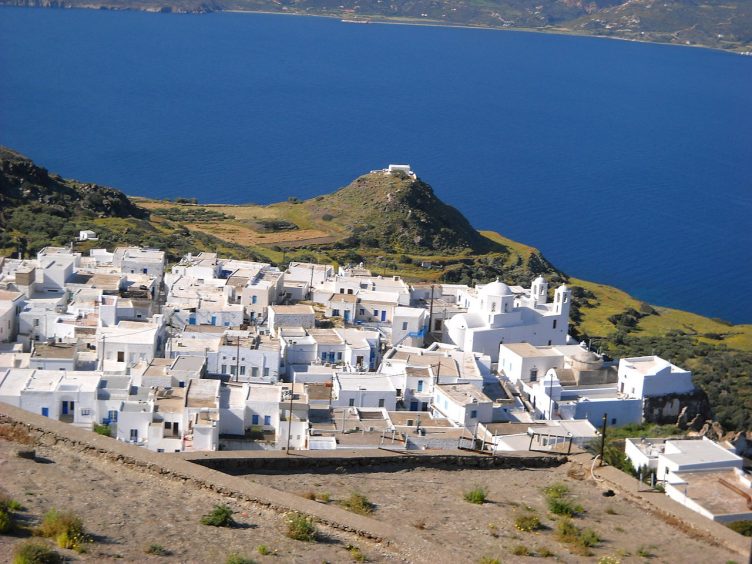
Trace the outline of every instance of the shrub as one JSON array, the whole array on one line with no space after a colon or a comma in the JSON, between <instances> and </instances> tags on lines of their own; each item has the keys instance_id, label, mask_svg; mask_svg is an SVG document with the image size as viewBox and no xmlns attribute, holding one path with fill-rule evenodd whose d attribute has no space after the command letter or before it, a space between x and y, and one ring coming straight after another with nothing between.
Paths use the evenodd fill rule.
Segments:
<instances>
[{"instance_id":1,"label":"shrub","mask_svg":"<svg viewBox=\"0 0 752 564\"><path fill-rule=\"evenodd\" d=\"M316 500L316 496L315 492L311 491L308 491L303 494L303 497L306 499L312 500Z\"/></svg>"},{"instance_id":2,"label":"shrub","mask_svg":"<svg viewBox=\"0 0 752 564\"><path fill-rule=\"evenodd\" d=\"M287 536L292 539L307 542L315 542L317 533L316 528L311 518L299 513L295 513L288 517L287 526Z\"/></svg>"},{"instance_id":3,"label":"shrub","mask_svg":"<svg viewBox=\"0 0 752 564\"><path fill-rule=\"evenodd\" d=\"M329 503L331 497L329 493L323 492L325 493L316 494L316 500L323 503Z\"/></svg>"},{"instance_id":4,"label":"shrub","mask_svg":"<svg viewBox=\"0 0 752 564\"><path fill-rule=\"evenodd\" d=\"M342 506L352 512L363 515L367 515L372 514L375 508L374 504L369 501L364 495L353 492L349 498L340 502Z\"/></svg>"},{"instance_id":5,"label":"shrub","mask_svg":"<svg viewBox=\"0 0 752 564\"><path fill-rule=\"evenodd\" d=\"M730 523L729 522L727 526L731 529L740 534L748 537L752 537L752 521L748 520L743 520L741 521L735 521Z\"/></svg>"},{"instance_id":6,"label":"shrub","mask_svg":"<svg viewBox=\"0 0 752 564\"><path fill-rule=\"evenodd\" d=\"M532 532L541 529L542 525L537 515L531 514L526 514L518 516L515 520L515 528L520 531L527 532Z\"/></svg>"},{"instance_id":7,"label":"shrub","mask_svg":"<svg viewBox=\"0 0 752 564\"><path fill-rule=\"evenodd\" d=\"M327 213L322 215L322 220L325 221L330 221L334 219L334 216L330 214Z\"/></svg>"},{"instance_id":8,"label":"shrub","mask_svg":"<svg viewBox=\"0 0 752 564\"><path fill-rule=\"evenodd\" d=\"M557 538L562 542L572 545L581 554L586 555L590 554L589 548L596 546L601 540L599 536L594 530L590 529L581 530L575 525L570 518L566 517L560 520L557 524L556 531Z\"/></svg>"},{"instance_id":9,"label":"shrub","mask_svg":"<svg viewBox=\"0 0 752 564\"><path fill-rule=\"evenodd\" d=\"M94 432L100 435L111 437L111 427L108 425L95 424L94 427Z\"/></svg>"},{"instance_id":10,"label":"shrub","mask_svg":"<svg viewBox=\"0 0 752 564\"><path fill-rule=\"evenodd\" d=\"M610 515L618 515L618 514L614 508L609 506L610 507L606 508L605 512Z\"/></svg>"},{"instance_id":11,"label":"shrub","mask_svg":"<svg viewBox=\"0 0 752 564\"><path fill-rule=\"evenodd\" d=\"M234 513L230 507L226 505L215 505L213 509L209 514L202 516L200 522L205 525L219 527L232 527L236 525L236 523L232 517L233 513Z\"/></svg>"},{"instance_id":12,"label":"shrub","mask_svg":"<svg viewBox=\"0 0 752 564\"><path fill-rule=\"evenodd\" d=\"M15 527L15 522L11 513L4 509L0 509L0 534L5 534L11 532Z\"/></svg>"},{"instance_id":13,"label":"shrub","mask_svg":"<svg viewBox=\"0 0 752 564\"><path fill-rule=\"evenodd\" d=\"M555 483L551 485L544 488L543 491L547 498L561 498L565 496L569 493L569 488L565 484L559 483Z\"/></svg>"},{"instance_id":14,"label":"shrub","mask_svg":"<svg viewBox=\"0 0 752 564\"><path fill-rule=\"evenodd\" d=\"M478 564L501 564L500 560L490 557L486 556L482 556L478 561Z\"/></svg>"},{"instance_id":15,"label":"shrub","mask_svg":"<svg viewBox=\"0 0 752 564\"><path fill-rule=\"evenodd\" d=\"M244 557L237 553L232 553L228 555L226 560L226 564L255 564L254 560Z\"/></svg>"},{"instance_id":16,"label":"shrub","mask_svg":"<svg viewBox=\"0 0 752 564\"><path fill-rule=\"evenodd\" d=\"M544 488L543 491L546 497L549 510L554 514L568 517L572 517L576 515L584 512L584 508L580 505L572 502L566 497L569 495L569 488L564 484L556 483Z\"/></svg>"},{"instance_id":17,"label":"shrub","mask_svg":"<svg viewBox=\"0 0 752 564\"><path fill-rule=\"evenodd\" d=\"M546 558L553 557L556 555L549 549L544 547L544 548L539 549L538 554L541 557Z\"/></svg>"},{"instance_id":18,"label":"shrub","mask_svg":"<svg viewBox=\"0 0 752 564\"><path fill-rule=\"evenodd\" d=\"M271 549L265 545L262 544L257 547L257 552L261 555L268 555L272 553Z\"/></svg>"},{"instance_id":19,"label":"shrub","mask_svg":"<svg viewBox=\"0 0 752 564\"><path fill-rule=\"evenodd\" d=\"M366 562L367 559L360 549L356 546L352 545L347 545L346 548L355 562Z\"/></svg>"},{"instance_id":20,"label":"shrub","mask_svg":"<svg viewBox=\"0 0 752 564\"><path fill-rule=\"evenodd\" d=\"M584 512L584 508L580 504L575 504L568 500L557 498L548 498L548 504L549 510L553 513L557 515L571 517L575 516Z\"/></svg>"},{"instance_id":21,"label":"shrub","mask_svg":"<svg viewBox=\"0 0 752 564\"><path fill-rule=\"evenodd\" d=\"M512 554L516 555L517 556L529 556L532 554L531 553L527 546L523 545L516 545L512 550Z\"/></svg>"},{"instance_id":22,"label":"shrub","mask_svg":"<svg viewBox=\"0 0 752 564\"><path fill-rule=\"evenodd\" d=\"M55 564L63 562L61 555L41 541L34 540L30 540L17 545L14 551L12 564Z\"/></svg>"},{"instance_id":23,"label":"shrub","mask_svg":"<svg viewBox=\"0 0 752 564\"><path fill-rule=\"evenodd\" d=\"M145 553L148 554L158 556L168 556L172 554L172 552L163 546L157 543L152 543L145 549Z\"/></svg>"},{"instance_id":24,"label":"shrub","mask_svg":"<svg viewBox=\"0 0 752 564\"><path fill-rule=\"evenodd\" d=\"M85 531L82 520L77 516L71 512L59 512L53 508L44 515L43 520L37 532L41 536L54 539L59 547L74 550L82 553L85 549L85 543L91 542L89 535Z\"/></svg>"},{"instance_id":25,"label":"shrub","mask_svg":"<svg viewBox=\"0 0 752 564\"><path fill-rule=\"evenodd\" d=\"M469 502L475 504L481 505L486 501L487 497L487 488L480 486L478 486L464 493L464 499Z\"/></svg>"}]
</instances>

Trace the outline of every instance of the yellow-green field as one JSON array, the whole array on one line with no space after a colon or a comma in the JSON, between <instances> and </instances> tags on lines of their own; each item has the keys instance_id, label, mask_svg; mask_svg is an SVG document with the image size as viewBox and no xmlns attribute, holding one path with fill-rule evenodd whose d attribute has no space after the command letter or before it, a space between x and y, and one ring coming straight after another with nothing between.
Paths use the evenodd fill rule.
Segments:
<instances>
[{"instance_id":1,"label":"yellow-green field","mask_svg":"<svg viewBox=\"0 0 752 564\"><path fill-rule=\"evenodd\" d=\"M334 261L329 255L315 250L317 244L332 243L349 235L336 221L325 221L307 205L285 202L265 206L255 205L182 204L135 198L137 204L150 210L165 208L193 209L204 208L232 217L218 221L180 224L187 229L207 233L227 242L244 245L273 262L280 262L301 246L307 246L306 254L322 261ZM692 313L654 305L657 315L649 315L639 320L637 334L647 336L662 335L671 330L679 330L696 335L703 341L713 344L722 343L729 347L752 352L752 325L731 325ZM614 325L607 319L630 308L640 311L641 301L614 287L570 277L570 284L582 287L596 295L596 307L581 309L583 319L579 326L580 331L595 336L606 336L614 332ZM387 275L399 274L411 282L434 282L441 277L443 270L421 268L421 262L451 261L472 256L468 253L453 255L407 255L411 262L406 263L380 249L357 249L374 273ZM521 258L526 261L538 249L510 239L496 232L484 230L480 232L484 237L509 249L506 262L511 265ZM297 230L265 232L254 227L257 220L282 220L296 224ZM164 218L153 214L151 224L162 232L167 229ZM108 220L107 222L122 221L124 228L129 220Z\"/></svg>"}]
</instances>

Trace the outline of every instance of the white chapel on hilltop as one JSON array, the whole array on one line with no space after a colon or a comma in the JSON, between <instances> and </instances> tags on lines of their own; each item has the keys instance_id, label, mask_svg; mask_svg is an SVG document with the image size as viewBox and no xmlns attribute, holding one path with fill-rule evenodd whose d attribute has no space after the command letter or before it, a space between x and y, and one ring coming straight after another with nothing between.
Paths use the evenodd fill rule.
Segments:
<instances>
[{"instance_id":1,"label":"white chapel on hilltop","mask_svg":"<svg viewBox=\"0 0 752 564\"><path fill-rule=\"evenodd\" d=\"M481 287L466 290L458 295L458 303L467 308L466 312L455 315L444 323L444 340L465 350L489 355L494 363L498 360L500 344L526 342L536 346L567 344L568 321L571 302L571 292L565 284L555 290L553 303L548 303L548 285L545 278L538 276L529 290L518 287L511 288L498 280Z\"/></svg>"}]
</instances>

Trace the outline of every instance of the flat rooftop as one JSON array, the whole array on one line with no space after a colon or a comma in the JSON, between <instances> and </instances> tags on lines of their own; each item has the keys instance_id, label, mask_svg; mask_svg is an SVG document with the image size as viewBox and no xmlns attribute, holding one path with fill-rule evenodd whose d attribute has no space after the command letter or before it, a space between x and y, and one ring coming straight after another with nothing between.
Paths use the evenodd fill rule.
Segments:
<instances>
[{"instance_id":1,"label":"flat rooftop","mask_svg":"<svg viewBox=\"0 0 752 564\"><path fill-rule=\"evenodd\" d=\"M439 384L437 387L447 396L458 404L463 405L471 403L475 400L477 402L486 402L491 403L492 401L489 397L475 386L471 384Z\"/></svg>"},{"instance_id":2,"label":"flat rooftop","mask_svg":"<svg viewBox=\"0 0 752 564\"><path fill-rule=\"evenodd\" d=\"M274 311L275 315L302 315L306 314L313 315L315 314L313 307L308 305L295 304L297 305L277 305L269 306L269 309Z\"/></svg>"},{"instance_id":3,"label":"flat rooftop","mask_svg":"<svg viewBox=\"0 0 752 564\"><path fill-rule=\"evenodd\" d=\"M51 344L43 343L35 343L32 355L32 358L49 359L74 359L75 357L77 345L73 343L55 343Z\"/></svg>"},{"instance_id":4,"label":"flat rooftop","mask_svg":"<svg viewBox=\"0 0 752 564\"><path fill-rule=\"evenodd\" d=\"M524 358L537 357L560 357L564 355L552 346L543 346L537 347L527 343L510 343L501 345L502 347L507 349L519 356Z\"/></svg>"},{"instance_id":5,"label":"flat rooftop","mask_svg":"<svg viewBox=\"0 0 752 564\"><path fill-rule=\"evenodd\" d=\"M687 495L697 503L715 515L740 515L739 519L749 519L752 514L752 510L747 505L747 500L737 492L723 484L722 480L744 492L748 495L752 494L748 483L742 480L734 469L722 470L699 472L676 472L675 475L685 483ZM681 493L685 489L683 484L674 484Z\"/></svg>"},{"instance_id":6,"label":"flat rooftop","mask_svg":"<svg viewBox=\"0 0 752 564\"><path fill-rule=\"evenodd\" d=\"M219 380L201 379L190 379L186 393L186 407L195 408L218 408L219 391L221 383Z\"/></svg>"}]
</instances>

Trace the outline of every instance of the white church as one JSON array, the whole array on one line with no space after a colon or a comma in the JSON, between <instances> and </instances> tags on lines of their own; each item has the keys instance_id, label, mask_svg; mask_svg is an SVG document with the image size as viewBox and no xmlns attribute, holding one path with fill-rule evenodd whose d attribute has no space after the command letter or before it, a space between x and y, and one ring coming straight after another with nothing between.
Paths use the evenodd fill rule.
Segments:
<instances>
[{"instance_id":1,"label":"white church","mask_svg":"<svg viewBox=\"0 0 752 564\"><path fill-rule=\"evenodd\" d=\"M539 276L533 283L529 291L515 286L515 290L498 280L481 287L470 289L458 296L458 302L467 308L467 312L458 314L445 321L443 340L464 350L489 355L494 363L498 361L500 344L525 342L537 346L567 344L568 323L572 292L564 284L555 290L553 303L548 303L548 284L544 278Z\"/></svg>"}]
</instances>

